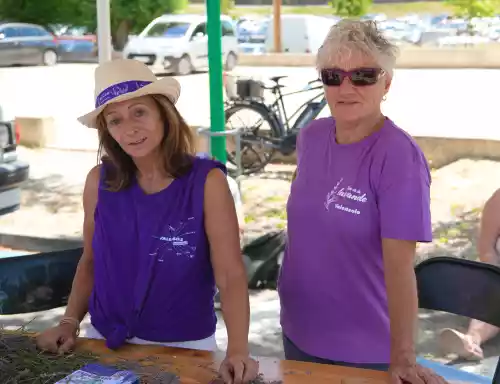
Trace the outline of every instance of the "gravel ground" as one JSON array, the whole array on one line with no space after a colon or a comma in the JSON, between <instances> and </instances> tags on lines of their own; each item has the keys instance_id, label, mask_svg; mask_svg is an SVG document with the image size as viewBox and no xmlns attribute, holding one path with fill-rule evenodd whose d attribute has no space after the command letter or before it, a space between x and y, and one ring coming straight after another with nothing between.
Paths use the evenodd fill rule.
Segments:
<instances>
[{"instance_id":1,"label":"gravel ground","mask_svg":"<svg viewBox=\"0 0 500 384\"><path fill-rule=\"evenodd\" d=\"M81 194L86 173L96 162L96 153L47 150L34 150L20 148L20 156L30 162L32 169L31 179L23 190L23 207L17 212L0 218L0 233L20 233L33 236L56 237L68 237L81 236L82 211L81 206ZM433 171L432 198L432 210L435 241L431 244L419 246L418 259L447 255L475 259L475 241L480 210L485 201L500 185L500 162L464 159ZM264 174L243 179L242 187L246 216L246 232L248 237L253 238L270 230L285 227L286 219L284 208L289 192L290 180L294 167L286 165L271 165ZM253 354L282 357L281 335L278 320L279 302L275 291L251 292L252 317L250 338ZM418 350L420 355L446 362L451 360L440 355L436 343L436 332L443 327L452 326L464 329L468 320L455 316L421 311ZM458 366L470 371L492 375L500 352L500 342L494 341L485 348L486 359L480 364L458 362ZM37 328L43 328L54 322L61 309L57 309L43 314L31 326ZM34 317L34 313L21 316L9 316L0 319L0 324L14 326ZM227 342L224 324L221 318L217 332L217 341L223 349Z\"/></svg>"}]
</instances>

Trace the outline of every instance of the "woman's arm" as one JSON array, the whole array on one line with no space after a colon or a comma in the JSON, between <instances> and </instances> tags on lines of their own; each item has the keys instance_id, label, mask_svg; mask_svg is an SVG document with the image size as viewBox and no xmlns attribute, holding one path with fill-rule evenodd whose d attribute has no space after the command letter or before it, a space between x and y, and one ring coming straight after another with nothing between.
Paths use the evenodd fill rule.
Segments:
<instances>
[{"instance_id":1,"label":"woman's arm","mask_svg":"<svg viewBox=\"0 0 500 384\"><path fill-rule=\"evenodd\" d=\"M391 332L391 364L403 365L408 364L415 364L416 359L415 348L415 336L418 324L418 305L416 281L414 270L414 263L416 247L416 241L411 241L399 240L384 238L382 242L386 286Z\"/></svg>"},{"instance_id":2,"label":"woman's arm","mask_svg":"<svg viewBox=\"0 0 500 384\"><path fill-rule=\"evenodd\" d=\"M239 226L240 236L242 237L244 234L245 215L244 214L242 198L238 183L230 176L226 176L226 177L234 203L235 207Z\"/></svg>"},{"instance_id":3,"label":"woman's arm","mask_svg":"<svg viewBox=\"0 0 500 384\"><path fill-rule=\"evenodd\" d=\"M496 250L496 243L500 234L500 188L488 199L483 208L480 226L478 242L477 248L480 260L487 263L498 264L500 260Z\"/></svg>"},{"instance_id":4,"label":"woman's arm","mask_svg":"<svg viewBox=\"0 0 500 384\"><path fill-rule=\"evenodd\" d=\"M416 279L414 270L416 253L416 243L421 242L431 242L433 238L430 207L430 192L431 176L426 160L420 151L415 146L399 145L387 153L378 184L377 196L380 219L380 227L384 268L391 336L391 368L404 375L410 374L416 365L415 340L418 322L418 299Z\"/></svg>"},{"instance_id":5,"label":"woman's arm","mask_svg":"<svg viewBox=\"0 0 500 384\"><path fill-rule=\"evenodd\" d=\"M83 195L84 220L83 227L83 235L84 247L83 254L78 264L67 306L64 317L75 319L79 323L82 321L88 310L88 303L92 289L94 280L93 271L93 260L92 241L94 230L94 212L97 201L97 197L99 178L99 167L94 167L88 174L85 185Z\"/></svg>"},{"instance_id":6,"label":"woman's arm","mask_svg":"<svg viewBox=\"0 0 500 384\"><path fill-rule=\"evenodd\" d=\"M209 172L205 186L204 210L205 214L205 228L210 245L211 257L216 283L220 291L221 307L227 327L228 337L227 355L241 355L248 356L249 308L248 283L240 247L238 223L234 202L224 173L217 168Z\"/></svg>"}]
</instances>

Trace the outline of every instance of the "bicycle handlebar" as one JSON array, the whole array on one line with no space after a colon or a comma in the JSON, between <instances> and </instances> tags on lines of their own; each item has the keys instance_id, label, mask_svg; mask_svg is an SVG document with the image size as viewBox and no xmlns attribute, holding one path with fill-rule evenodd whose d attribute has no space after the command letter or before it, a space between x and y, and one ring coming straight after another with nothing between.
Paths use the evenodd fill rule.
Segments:
<instances>
[{"instance_id":1,"label":"bicycle handlebar","mask_svg":"<svg viewBox=\"0 0 500 384\"><path fill-rule=\"evenodd\" d=\"M311 85L317 82L321 82L322 81L318 78L316 79L315 79L311 81L308 82L308 85Z\"/></svg>"},{"instance_id":2,"label":"bicycle handlebar","mask_svg":"<svg viewBox=\"0 0 500 384\"><path fill-rule=\"evenodd\" d=\"M322 84L320 79L315 79L313 80L308 82L304 89L305 90L313 90L322 88ZM319 84L316 83L320 82L319 83Z\"/></svg>"},{"instance_id":3,"label":"bicycle handlebar","mask_svg":"<svg viewBox=\"0 0 500 384\"><path fill-rule=\"evenodd\" d=\"M322 84L321 79L317 78L308 82L306 86L305 85L304 90L313 90L322 88ZM284 88L284 86L280 84L275 84L268 86L261 84L261 87L264 89L273 91L282 88Z\"/></svg>"}]
</instances>

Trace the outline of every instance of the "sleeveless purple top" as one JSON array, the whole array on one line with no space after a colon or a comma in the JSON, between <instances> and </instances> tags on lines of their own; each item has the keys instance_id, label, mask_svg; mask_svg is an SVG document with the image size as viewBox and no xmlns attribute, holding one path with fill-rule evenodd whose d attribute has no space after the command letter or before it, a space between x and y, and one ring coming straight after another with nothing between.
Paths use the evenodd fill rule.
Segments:
<instances>
[{"instance_id":1,"label":"sleeveless purple top","mask_svg":"<svg viewBox=\"0 0 500 384\"><path fill-rule=\"evenodd\" d=\"M103 181L104 165L101 166L101 178L95 215L95 227L93 239L94 265L94 287L90 298L89 309L92 325L105 337L107 346L112 349L119 348L127 339L135 337L156 342L175 342L201 340L214 334L216 329L216 317L214 307L215 281L210 259L209 243L204 229L204 186L208 172L215 167L227 172L221 163L208 159L194 158L191 170L185 175L174 180L166 189L154 194L146 194L135 180L127 189L117 192L106 191Z\"/></svg>"}]
</instances>

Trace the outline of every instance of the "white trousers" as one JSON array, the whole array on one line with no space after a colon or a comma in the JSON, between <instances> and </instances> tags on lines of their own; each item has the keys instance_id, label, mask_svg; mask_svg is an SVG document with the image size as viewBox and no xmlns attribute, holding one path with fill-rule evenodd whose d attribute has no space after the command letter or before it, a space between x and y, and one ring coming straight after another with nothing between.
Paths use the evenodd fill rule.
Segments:
<instances>
[{"instance_id":1,"label":"white trousers","mask_svg":"<svg viewBox=\"0 0 500 384\"><path fill-rule=\"evenodd\" d=\"M135 344L140 344L161 345L169 347L184 348L190 349L212 351L214 352L218 350L216 341L215 334L205 339L193 341L177 342L168 343L160 342L156 342L144 340L136 337L127 340L128 343ZM94 328L92 324L89 324L89 327L83 332L82 337L94 339L104 339L104 337Z\"/></svg>"}]
</instances>

